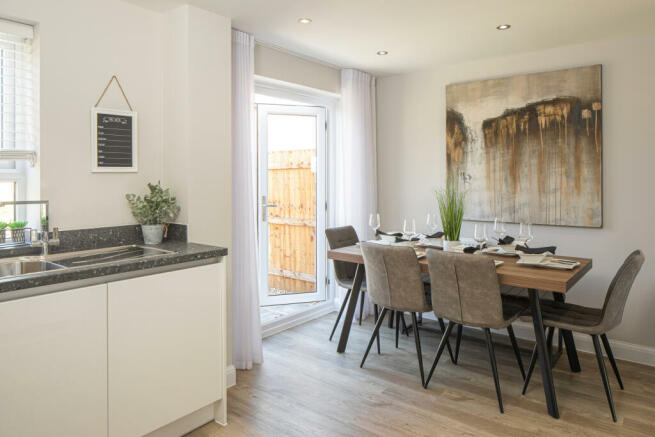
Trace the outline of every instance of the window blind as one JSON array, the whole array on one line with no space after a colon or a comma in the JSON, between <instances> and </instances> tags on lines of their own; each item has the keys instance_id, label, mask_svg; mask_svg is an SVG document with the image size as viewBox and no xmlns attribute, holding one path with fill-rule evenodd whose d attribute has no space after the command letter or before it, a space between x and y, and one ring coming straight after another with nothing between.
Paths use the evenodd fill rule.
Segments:
<instances>
[{"instance_id":1,"label":"window blind","mask_svg":"<svg viewBox=\"0 0 655 437\"><path fill-rule=\"evenodd\" d=\"M4 20L0 20L0 159L27 159L34 154L35 146L35 109L36 99L34 63L32 53L32 47L34 32L31 26Z\"/></svg>"}]
</instances>

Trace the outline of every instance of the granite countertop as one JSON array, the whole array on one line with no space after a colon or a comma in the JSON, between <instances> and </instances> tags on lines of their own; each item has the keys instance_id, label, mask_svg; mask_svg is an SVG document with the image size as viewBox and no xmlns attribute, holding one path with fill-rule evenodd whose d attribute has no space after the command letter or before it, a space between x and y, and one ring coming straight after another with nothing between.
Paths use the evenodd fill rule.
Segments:
<instances>
[{"instance_id":1,"label":"granite countertop","mask_svg":"<svg viewBox=\"0 0 655 437\"><path fill-rule=\"evenodd\" d=\"M177 264L204 260L221 257L227 255L227 248L191 243L184 241L174 240L164 242L158 245L146 246L172 252L157 254L142 258L128 259L91 265L58 269L42 272L4 278L0 278L0 293L4 293L27 289L107 276L138 271L143 271L143 275L149 274L148 269L170 266ZM47 257L46 260L57 263L57 259L64 257L68 253L75 253L66 251L59 251ZM11 254L14 258L6 257L0 258L0 262L15 260L16 254ZM36 255L32 254L28 257L32 258Z\"/></svg>"}]
</instances>

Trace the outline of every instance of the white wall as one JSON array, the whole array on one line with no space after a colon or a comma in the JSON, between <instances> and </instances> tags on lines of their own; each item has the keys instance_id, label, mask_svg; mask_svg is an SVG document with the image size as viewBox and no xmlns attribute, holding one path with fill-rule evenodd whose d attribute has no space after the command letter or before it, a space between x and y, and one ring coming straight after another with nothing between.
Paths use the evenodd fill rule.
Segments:
<instances>
[{"instance_id":1,"label":"white wall","mask_svg":"<svg viewBox=\"0 0 655 437\"><path fill-rule=\"evenodd\" d=\"M189 224L189 241L223 246L231 250L232 244L231 213L231 23L230 19L196 7L185 5L165 12L163 39L164 46L163 181L177 194L182 210L178 222ZM231 346L231 312L228 312L228 348L227 365L232 363ZM231 308L231 273L228 256L228 295L227 308Z\"/></svg>"},{"instance_id":2,"label":"white wall","mask_svg":"<svg viewBox=\"0 0 655 437\"><path fill-rule=\"evenodd\" d=\"M156 182L162 175L161 152L162 133L161 14L116 0L103 1L99 0L1 0L0 16L37 24L40 47L40 140L41 198L51 201L51 224L66 229L119 225L133 222L124 197L126 193L144 190L146 182ZM112 74L117 74L139 119L139 172L130 174L90 174L90 111ZM103 106L122 109L127 108L117 88L113 85L102 102Z\"/></svg>"},{"instance_id":3,"label":"white wall","mask_svg":"<svg viewBox=\"0 0 655 437\"><path fill-rule=\"evenodd\" d=\"M302 85L318 89L335 93L340 93L340 69L316 62L272 48L256 44L255 49L255 74L283 81Z\"/></svg>"},{"instance_id":4,"label":"white wall","mask_svg":"<svg viewBox=\"0 0 655 437\"><path fill-rule=\"evenodd\" d=\"M437 209L433 190L445 184L445 86L450 83L603 63L603 157L604 223L602 229L536 227L536 243L557 244L559 253L593 258L593 270L567 295L570 302L600 307L611 279L627 254L636 247L644 250L647 260L627 303L622 325L612 332L610 337L634 344L654 348L655 270L651 267L655 254L655 235L652 231L655 221L655 206L652 193L655 158L655 126L653 122L655 94L655 35L635 38L592 43L460 64L417 73L379 78L377 91L378 185L379 206L384 228L399 228L404 216L417 218L417 226L424 223L426 213ZM463 236L472 236L472 223L464 223Z\"/></svg>"}]
</instances>

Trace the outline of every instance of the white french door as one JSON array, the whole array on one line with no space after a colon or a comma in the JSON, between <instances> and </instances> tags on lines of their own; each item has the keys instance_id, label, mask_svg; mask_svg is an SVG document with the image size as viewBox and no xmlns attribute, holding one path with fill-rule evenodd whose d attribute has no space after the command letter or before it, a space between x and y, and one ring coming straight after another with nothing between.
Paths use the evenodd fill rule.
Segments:
<instances>
[{"instance_id":1,"label":"white french door","mask_svg":"<svg viewBox=\"0 0 655 437\"><path fill-rule=\"evenodd\" d=\"M261 306L322 301L326 299L326 251L324 234L326 221L326 108L316 106L257 104L258 183L258 218L260 265L259 289Z\"/></svg>"}]
</instances>

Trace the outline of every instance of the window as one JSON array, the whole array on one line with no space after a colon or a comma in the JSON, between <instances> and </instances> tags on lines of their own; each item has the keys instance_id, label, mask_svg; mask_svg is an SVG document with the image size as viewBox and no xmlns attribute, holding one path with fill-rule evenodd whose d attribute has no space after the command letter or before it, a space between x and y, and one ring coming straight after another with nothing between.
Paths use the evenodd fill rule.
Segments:
<instances>
[{"instance_id":1,"label":"window","mask_svg":"<svg viewBox=\"0 0 655 437\"><path fill-rule=\"evenodd\" d=\"M0 19L0 201L27 200L28 183L38 184L38 173L30 170L36 163L37 139L36 125L37 113L37 72L33 52L34 28L28 25ZM17 210L12 206L0 207L0 221L26 220L24 208ZM28 175L37 180L28 182Z\"/></svg>"}]
</instances>

